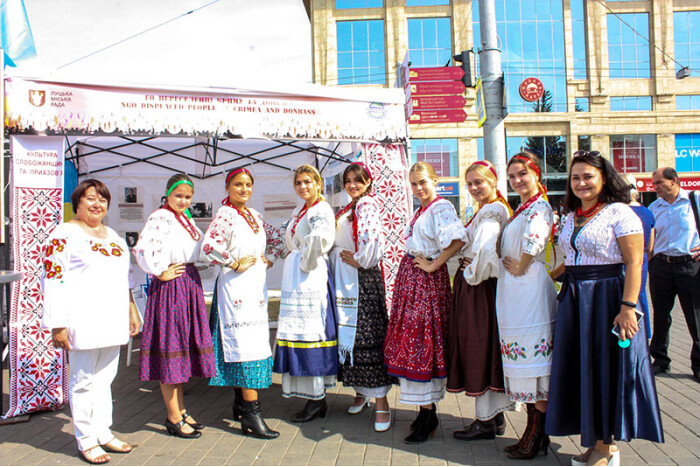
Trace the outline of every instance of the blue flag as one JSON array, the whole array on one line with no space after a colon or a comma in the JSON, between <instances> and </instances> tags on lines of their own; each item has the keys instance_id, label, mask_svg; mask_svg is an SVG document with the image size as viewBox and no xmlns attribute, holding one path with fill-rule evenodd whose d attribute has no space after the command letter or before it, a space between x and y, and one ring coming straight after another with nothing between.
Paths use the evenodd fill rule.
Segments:
<instances>
[{"instance_id":1,"label":"blue flag","mask_svg":"<svg viewBox=\"0 0 700 467\"><path fill-rule=\"evenodd\" d=\"M36 56L36 52L35 45L23 0L0 0L0 46L4 52L6 65L15 67L17 62Z\"/></svg>"}]
</instances>

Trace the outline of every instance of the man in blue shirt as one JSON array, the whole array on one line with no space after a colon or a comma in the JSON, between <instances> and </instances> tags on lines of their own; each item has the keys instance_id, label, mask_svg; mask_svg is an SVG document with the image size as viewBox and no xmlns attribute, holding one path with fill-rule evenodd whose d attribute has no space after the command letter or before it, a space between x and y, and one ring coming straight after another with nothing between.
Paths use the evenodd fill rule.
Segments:
<instances>
[{"instance_id":1,"label":"man in blue shirt","mask_svg":"<svg viewBox=\"0 0 700 467\"><path fill-rule=\"evenodd\" d=\"M652 181L659 198L649 206L656 220L656 238L653 250L653 255L649 262L649 276L651 297L654 311L653 322L654 331L649 351L654 359L653 367L655 374L668 372L671 360L668 355L669 333L671 322L671 312L677 294L680 302L692 340L691 357L691 367L695 380L700 382L700 238L690 200L692 194L698 199L698 194L680 188L678 174L672 167L658 168L653 174Z\"/></svg>"}]
</instances>

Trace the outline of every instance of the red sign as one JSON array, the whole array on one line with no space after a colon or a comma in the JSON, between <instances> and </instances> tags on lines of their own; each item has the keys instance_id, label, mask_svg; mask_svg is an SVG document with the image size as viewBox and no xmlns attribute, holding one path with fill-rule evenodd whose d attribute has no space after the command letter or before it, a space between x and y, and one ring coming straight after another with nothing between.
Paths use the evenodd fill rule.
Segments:
<instances>
[{"instance_id":1,"label":"red sign","mask_svg":"<svg viewBox=\"0 0 700 467\"><path fill-rule=\"evenodd\" d=\"M440 95L448 95L453 94L461 95L464 91L466 89L464 85L461 81L446 81L443 82L410 83L409 89L410 87L411 96Z\"/></svg>"},{"instance_id":2,"label":"red sign","mask_svg":"<svg viewBox=\"0 0 700 467\"><path fill-rule=\"evenodd\" d=\"M686 190L700 190L700 176L690 177L686 177L684 176L680 178L680 187ZM637 190L640 192L654 192L655 190L651 178L637 178Z\"/></svg>"},{"instance_id":3,"label":"red sign","mask_svg":"<svg viewBox=\"0 0 700 467\"><path fill-rule=\"evenodd\" d=\"M451 66L453 67L441 67L419 68L410 68L409 73L409 80L413 83L423 81L446 81L459 80L463 77L464 73L461 67Z\"/></svg>"},{"instance_id":4,"label":"red sign","mask_svg":"<svg viewBox=\"0 0 700 467\"><path fill-rule=\"evenodd\" d=\"M519 92L521 97L525 100L531 102L535 101L539 99L543 96L544 92L544 88L542 82L538 79L533 77L529 77L524 80L519 87Z\"/></svg>"},{"instance_id":5,"label":"red sign","mask_svg":"<svg viewBox=\"0 0 700 467\"><path fill-rule=\"evenodd\" d=\"M615 168L620 172L629 172L636 173L645 171L645 151L638 140L629 140L627 141L614 141L612 144L612 161Z\"/></svg>"},{"instance_id":6,"label":"red sign","mask_svg":"<svg viewBox=\"0 0 700 467\"><path fill-rule=\"evenodd\" d=\"M414 111L409 120L409 124L434 123L456 123L465 122L467 115L463 109L447 109L445 110L430 110Z\"/></svg>"},{"instance_id":7,"label":"red sign","mask_svg":"<svg viewBox=\"0 0 700 467\"><path fill-rule=\"evenodd\" d=\"M413 110L438 109L457 109L462 108L466 105L466 100L464 97L455 95L448 95L444 96L432 96L416 97L412 98Z\"/></svg>"}]
</instances>

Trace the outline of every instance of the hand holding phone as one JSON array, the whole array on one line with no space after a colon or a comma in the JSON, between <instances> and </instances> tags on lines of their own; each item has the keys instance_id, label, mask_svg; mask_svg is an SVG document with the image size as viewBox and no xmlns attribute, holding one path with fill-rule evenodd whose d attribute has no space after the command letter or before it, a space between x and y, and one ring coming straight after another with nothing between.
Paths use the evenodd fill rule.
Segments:
<instances>
[{"instance_id":1,"label":"hand holding phone","mask_svg":"<svg viewBox=\"0 0 700 467\"><path fill-rule=\"evenodd\" d=\"M618 344L621 348L625 348L629 347L631 337L629 337L625 340L620 340L620 328L619 324L615 324L611 331L614 335L618 337ZM640 322L643 316L643 312L635 308L635 315L638 323Z\"/></svg>"}]
</instances>

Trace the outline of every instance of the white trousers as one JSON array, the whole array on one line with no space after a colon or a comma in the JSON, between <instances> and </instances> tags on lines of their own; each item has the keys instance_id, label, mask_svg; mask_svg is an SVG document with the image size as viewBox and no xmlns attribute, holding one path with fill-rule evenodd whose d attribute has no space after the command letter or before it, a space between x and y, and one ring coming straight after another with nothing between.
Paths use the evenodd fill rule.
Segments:
<instances>
[{"instance_id":1,"label":"white trousers","mask_svg":"<svg viewBox=\"0 0 700 467\"><path fill-rule=\"evenodd\" d=\"M86 350L69 350L70 365L69 376L69 388L70 402L75 434L80 451L84 451L100 444L105 444L115 438L110 429L112 422L112 411L113 407L111 385L117 373L119 357L120 345L103 348Z\"/></svg>"}]
</instances>

